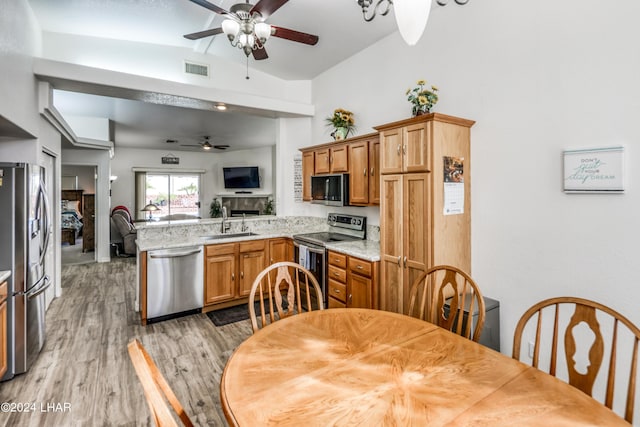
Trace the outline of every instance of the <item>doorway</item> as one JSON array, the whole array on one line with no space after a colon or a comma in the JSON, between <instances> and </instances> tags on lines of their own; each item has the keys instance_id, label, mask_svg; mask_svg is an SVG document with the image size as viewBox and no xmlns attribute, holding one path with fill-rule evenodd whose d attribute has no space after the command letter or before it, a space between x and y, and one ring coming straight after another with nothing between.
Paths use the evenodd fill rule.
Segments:
<instances>
[{"instance_id":1,"label":"doorway","mask_svg":"<svg viewBox=\"0 0 640 427\"><path fill-rule=\"evenodd\" d=\"M97 170L95 166L62 165L61 172L61 265L92 263L96 261L95 242L95 199Z\"/></svg>"}]
</instances>

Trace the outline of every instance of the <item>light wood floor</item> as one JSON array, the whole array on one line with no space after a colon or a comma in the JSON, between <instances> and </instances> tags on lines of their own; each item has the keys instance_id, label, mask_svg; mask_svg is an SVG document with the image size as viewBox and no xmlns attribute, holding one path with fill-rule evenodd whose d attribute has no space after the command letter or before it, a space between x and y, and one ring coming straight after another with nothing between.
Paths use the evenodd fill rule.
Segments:
<instances>
[{"instance_id":1,"label":"light wood floor","mask_svg":"<svg viewBox=\"0 0 640 427\"><path fill-rule=\"evenodd\" d=\"M8 382L0 383L0 402L28 402L36 404L37 410L31 413L0 413L0 426L130 426L153 425L143 393L128 356L126 345L133 338L139 338L155 361L187 412L196 425L226 426L219 400L219 381L226 361L235 348L252 333L249 320L217 328L203 313L140 327L138 315L134 312L135 274L135 258L116 260L110 263L63 266L62 275L63 296L53 301L47 313L47 340L43 351L30 371ZM67 412L41 412L42 405L49 403L59 404L70 403L71 409Z\"/></svg>"}]
</instances>

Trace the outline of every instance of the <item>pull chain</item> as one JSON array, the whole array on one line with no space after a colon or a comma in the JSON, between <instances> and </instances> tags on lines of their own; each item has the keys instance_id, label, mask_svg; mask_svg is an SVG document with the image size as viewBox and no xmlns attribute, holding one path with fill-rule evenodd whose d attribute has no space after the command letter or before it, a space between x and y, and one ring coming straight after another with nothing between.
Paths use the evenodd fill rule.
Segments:
<instances>
[{"instance_id":1,"label":"pull chain","mask_svg":"<svg viewBox=\"0 0 640 427\"><path fill-rule=\"evenodd\" d=\"M246 78L248 81L249 77L249 71L248 64L249 60L247 55L246 60Z\"/></svg>"}]
</instances>

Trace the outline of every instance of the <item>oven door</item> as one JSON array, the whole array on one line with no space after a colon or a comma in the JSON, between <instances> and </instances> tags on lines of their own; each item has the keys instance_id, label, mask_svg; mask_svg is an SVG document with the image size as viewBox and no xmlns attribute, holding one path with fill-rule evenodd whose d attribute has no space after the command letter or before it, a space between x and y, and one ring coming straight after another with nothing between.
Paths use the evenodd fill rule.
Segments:
<instances>
[{"instance_id":1,"label":"oven door","mask_svg":"<svg viewBox=\"0 0 640 427\"><path fill-rule=\"evenodd\" d=\"M294 240L294 258L296 262L301 264L299 248L301 244L307 247L309 254L308 269L316 279L321 288L323 301L323 307L327 308L327 297L326 276L327 272L326 263L326 257L325 248L300 242ZM301 288L301 292L305 296L301 296L304 309L307 309L306 302L306 295L305 290ZM317 302L314 294L312 292L312 305L313 309L317 309Z\"/></svg>"}]
</instances>

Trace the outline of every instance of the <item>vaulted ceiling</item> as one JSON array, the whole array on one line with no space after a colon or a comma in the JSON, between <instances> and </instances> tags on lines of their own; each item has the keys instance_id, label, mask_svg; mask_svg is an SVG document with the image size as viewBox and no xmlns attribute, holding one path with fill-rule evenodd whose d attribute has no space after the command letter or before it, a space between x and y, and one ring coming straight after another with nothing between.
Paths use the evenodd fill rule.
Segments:
<instances>
[{"instance_id":1,"label":"vaulted ceiling","mask_svg":"<svg viewBox=\"0 0 640 427\"><path fill-rule=\"evenodd\" d=\"M224 34L195 41L185 39L182 35L221 26L222 16L188 0L29 0L43 32L62 33L108 39L126 40L192 49L198 52L245 64L246 58L243 52L231 46ZM142 103L137 101L60 91L56 93L56 105L63 114L87 115L110 118L114 123L117 145L161 148L166 139L175 139L184 145L202 142L203 135L210 135L213 143L228 144L237 149L274 144L275 126L272 119L239 113L218 113L217 119L198 110ZM317 45L311 46L273 37L266 42L269 58L261 61L249 60L249 67L285 80L310 80L396 30L393 13L366 23L356 2L341 0L290 0L268 18L268 23L320 36ZM239 0L211 0L210 2L227 10ZM199 149L196 147L179 147L177 143L175 149Z\"/></svg>"}]
</instances>

